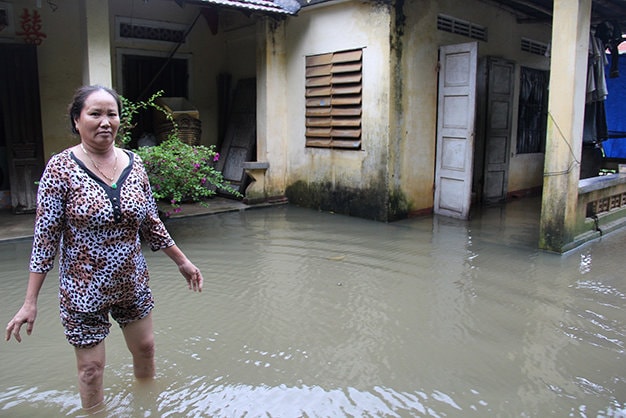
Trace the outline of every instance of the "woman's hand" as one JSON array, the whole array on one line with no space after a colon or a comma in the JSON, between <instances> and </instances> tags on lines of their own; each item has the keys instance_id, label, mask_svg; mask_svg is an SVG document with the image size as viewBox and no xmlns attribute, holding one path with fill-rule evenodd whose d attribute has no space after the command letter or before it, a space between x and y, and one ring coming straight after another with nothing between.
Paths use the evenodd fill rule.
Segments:
<instances>
[{"instance_id":1,"label":"woman's hand","mask_svg":"<svg viewBox=\"0 0 626 418\"><path fill-rule=\"evenodd\" d=\"M185 278L187 282L189 289L194 291L201 292L203 284L203 277L200 271L194 264L187 260L186 262L178 266L181 273Z\"/></svg>"},{"instance_id":2,"label":"woman's hand","mask_svg":"<svg viewBox=\"0 0 626 418\"><path fill-rule=\"evenodd\" d=\"M26 295L23 305L13 318L7 325L6 332L6 341L9 341L12 334L18 342L21 342L20 330L22 325L27 324L27 333L29 336L32 332L37 313L37 301L39 293L46 276L46 273L40 273L30 272Z\"/></svg>"},{"instance_id":3,"label":"woman's hand","mask_svg":"<svg viewBox=\"0 0 626 418\"><path fill-rule=\"evenodd\" d=\"M6 341L9 341L12 334L18 342L21 342L20 330L22 325L27 324L26 331L28 335L31 335L36 317L37 313L37 309L35 304L25 303L8 324L6 330Z\"/></svg>"},{"instance_id":4,"label":"woman's hand","mask_svg":"<svg viewBox=\"0 0 626 418\"><path fill-rule=\"evenodd\" d=\"M174 261L178 267L180 272L185 278L188 284L189 289L195 291L200 292L202 291L203 279L202 275L199 269L192 263L189 260L184 254L176 245L173 245L162 250Z\"/></svg>"}]
</instances>

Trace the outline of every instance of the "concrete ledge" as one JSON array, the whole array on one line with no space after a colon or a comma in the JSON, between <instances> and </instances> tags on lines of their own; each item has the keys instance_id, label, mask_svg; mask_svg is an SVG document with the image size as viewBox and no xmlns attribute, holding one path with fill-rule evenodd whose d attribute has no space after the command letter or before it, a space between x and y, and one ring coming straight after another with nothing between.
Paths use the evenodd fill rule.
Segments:
<instances>
[{"instance_id":1,"label":"concrete ledge","mask_svg":"<svg viewBox=\"0 0 626 418\"><path fill-rule=\"evenodd\" d=\"M583 179L579 181L579 194L584 194L599 190L604 189L622 184L626 184L626 174L609 174L611 175L601 176Z\"/></svg>"},{"instance_id":2,"label":"concrete ledge","mask_svg":"<svg viewBox=\"0 0 626 418\"><path fill-rule=\"evenodd\" d=\"M242 166L244 170L267 170L269 167L269 162L249 161L247 162L243 162Z\"/></svg>"},{"instance_id":3,"label":"concrete ledge","mask_svg":"<svg viewBox=\"0 0 626 418\"><path fill-rule=\"evenodd\" d=\"M626 208L621 201L623 195L626 191L626 174L612 174L610 175L583 179L579 181L577 206L576 211L576 223L573 242L565 246L566 250L577 246L583 243L600 237L604 234L626 226ZM604 202L601 211L596 212L594 202ZM618 198L616 207L612 202Z\"/></svg>"},{"instance_id":4,"label":"concrete ledge","mask_svg":"<svg viewBox=\"0 0 626 418\"><path fill-rule=\"evenodd\" d=\"M244 193L244 202L248 204L258 204L267 201L268 196L265 187L265 176L266 172L269 168L269 162L257 161L246 161L248 162L243 162L242 167L251 180Z\"/></svg>"}]
</instances>

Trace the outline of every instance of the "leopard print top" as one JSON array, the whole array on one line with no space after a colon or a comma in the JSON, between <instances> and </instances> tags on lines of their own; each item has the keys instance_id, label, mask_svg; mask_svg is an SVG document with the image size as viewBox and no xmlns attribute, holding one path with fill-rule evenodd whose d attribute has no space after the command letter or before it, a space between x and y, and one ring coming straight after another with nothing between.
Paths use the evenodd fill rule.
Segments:
<instances>
[{"instance_id":1,"label":"leopard print top","mask_svg":"<svg viewBox=\"0 0 626 418\"><path fill-rule=\"evenodd\" d=\"M149 278L146 262L141 251L140 234L155 251L175 244L159 217L146 172L140 157L127 150L131 162L120 175L115 189L102 181L67 149L50 159L39 184L34 238L30 262L30 272L47 273L53 268L55 258L59 249L60 302L68 309L84 312L94 312L116 303L130 301L147 289Z\"/></svg>"}]
</instances>

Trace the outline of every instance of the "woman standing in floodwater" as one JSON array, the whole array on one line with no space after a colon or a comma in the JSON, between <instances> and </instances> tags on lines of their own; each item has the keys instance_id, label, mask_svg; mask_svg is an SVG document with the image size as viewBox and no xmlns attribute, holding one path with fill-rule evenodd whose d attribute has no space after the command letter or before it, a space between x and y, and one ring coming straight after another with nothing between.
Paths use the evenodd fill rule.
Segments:
<instances>
[{"instance_id":1,"label":"woman standing in floodwater","mask_svg":"<svg viewBox=\"0 0 626 418\"><path fill-rule=\"evenodd\" d=\"M79 135L80 143L53 156L48 163L39 184L34 238L31 256L29 280L24 303L6 327L6 341L13 337L21 343L20 328L26 323L27 334L31 334L37 314L37 300L41 287L59 251L59 294L61 318L68 342L74 346L77 363L80 395L83 408L93 410L102 405L104 400L103 375L105 364L104 340L110 329L109 314L118 322L133 358L134 373L137 379L153 378L155 374L152 311L154 303L148 283L149 279L146 262L142 253L140 236L148 242L153 251L162 249L176 264L192 290L201 292L203 283L202 273L175 244L159 217L146 172L139 157L132 152L115 147L115 140L120 123L121 103L116 91L100 86L85 86L77 90L69 110L72 132Z\"/></svg>"}]
</instances>

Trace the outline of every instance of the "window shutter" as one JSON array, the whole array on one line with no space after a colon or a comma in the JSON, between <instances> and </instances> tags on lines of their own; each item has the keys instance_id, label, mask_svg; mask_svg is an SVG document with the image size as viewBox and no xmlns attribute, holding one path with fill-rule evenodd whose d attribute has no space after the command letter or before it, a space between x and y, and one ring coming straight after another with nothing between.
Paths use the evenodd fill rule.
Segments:
<instances>
[{"instance_id":1,"label":"window shutter","mask_svg":"<svg viewBox=\"0 0 626 418\"><path fill-rule=\"evenodd\" d=\"M305 86L306 110L306 145L310 147L321 147L351 149L361 149L362 82L362 50L354 50L337 52L306 57L306 82Z\"/></svg>"}]
</instances>

